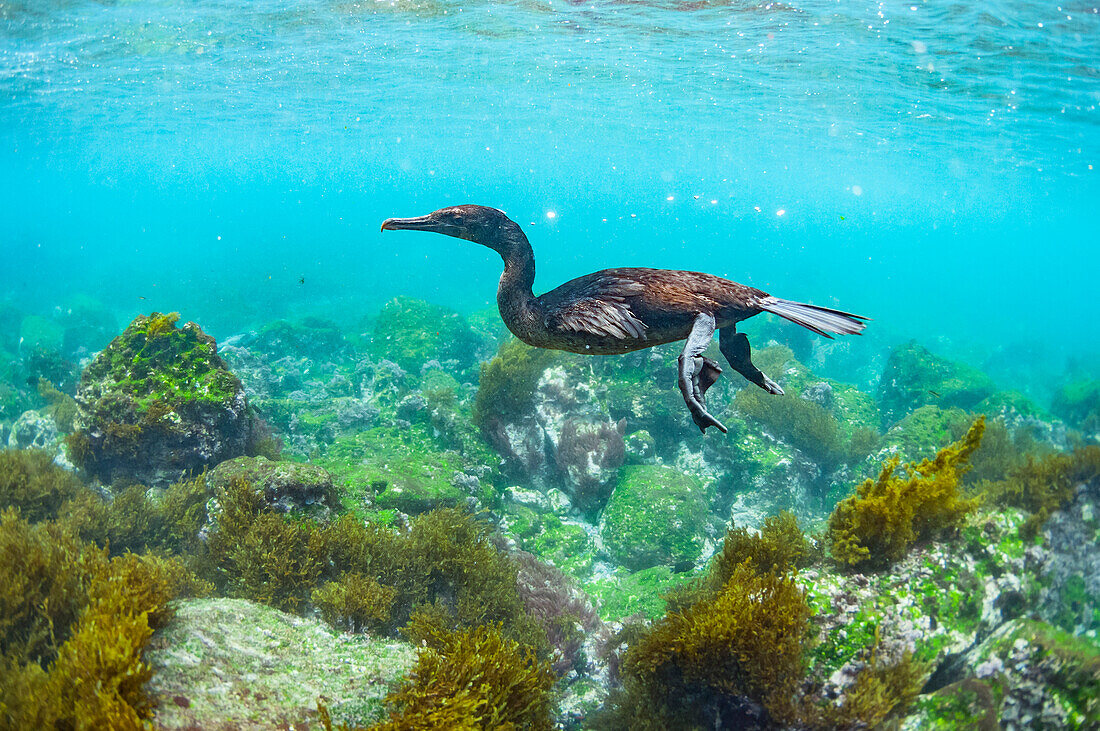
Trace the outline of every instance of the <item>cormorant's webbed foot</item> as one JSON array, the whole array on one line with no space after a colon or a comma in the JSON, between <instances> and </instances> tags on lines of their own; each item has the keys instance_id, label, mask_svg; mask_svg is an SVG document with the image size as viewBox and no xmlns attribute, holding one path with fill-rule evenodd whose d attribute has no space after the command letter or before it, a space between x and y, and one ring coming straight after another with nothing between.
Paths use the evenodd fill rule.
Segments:
<instances>
[{"instance_id":1,"label":"cormorant's webbed foot","mask_svg":"<svg viewBox=\"0 0 1100 731\"><path fill-rule=\"evenodd\" d=\"M751 361L751 352L747 336L743 333L737 333L732 325L719 330L719 348L733 369L750 381L773 395L783 395L784 391L777 383L757 368Z\"/></svg>"},{"instance_id":2,"label":"cormorant's webbed foot","mask_svg":"<svg viewBox=\"0 0 1100 731\"><path fill-rule=\"evenodd\" d=\"M679 371L678 384L686 404L696 425L705 433L707 427L713 426L726 434L727 428L706 410L705 401L705 393L722 372L716 361L702 356L703 351L713 336L715 325L714 317L705 313L699 315L696 319L683 351L678 359Z\"/></svg>"}]
</instances>

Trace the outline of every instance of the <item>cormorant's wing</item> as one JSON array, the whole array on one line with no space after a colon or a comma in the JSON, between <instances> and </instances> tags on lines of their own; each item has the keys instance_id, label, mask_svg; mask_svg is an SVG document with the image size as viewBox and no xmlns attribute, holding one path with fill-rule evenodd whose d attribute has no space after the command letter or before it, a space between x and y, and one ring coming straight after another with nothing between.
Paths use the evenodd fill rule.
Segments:
<instances>
[{"instance_id":1,"label":"cormorant's wing","mask_svg":"<svg viewBox=\"0 0 1100 731\"><path fill-rule=\"evenodd\" d=\"M566 283L539 298L545 313L545 324L548 330L560 330L585 333L622 339L634 338L645 339L645 325L630 309L629 300L645 292L645 287L641 282L598 272Z\"/></svg>"}]
</instances>

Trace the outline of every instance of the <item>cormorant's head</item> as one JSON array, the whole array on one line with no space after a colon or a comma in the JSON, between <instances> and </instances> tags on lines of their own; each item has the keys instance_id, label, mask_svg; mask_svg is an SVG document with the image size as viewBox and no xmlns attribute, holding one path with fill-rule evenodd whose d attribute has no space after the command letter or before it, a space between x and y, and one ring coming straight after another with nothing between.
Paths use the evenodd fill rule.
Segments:
<instances>
[{"instance_id":1,"label":"cormorant's head","mask_svg":"<svg viewBox=\"0 0 1100 731\"><path fill-rule=\"evenodd\" d=\"M435 232L479 243L500 252L506 238L505 234L511 229L518 230L518 226L513 222L500 210L480 205L467 204L443 208L426 215L412 218L390 218L383 222L380 230L411 230Z\"/></svg>"}]
</instances>

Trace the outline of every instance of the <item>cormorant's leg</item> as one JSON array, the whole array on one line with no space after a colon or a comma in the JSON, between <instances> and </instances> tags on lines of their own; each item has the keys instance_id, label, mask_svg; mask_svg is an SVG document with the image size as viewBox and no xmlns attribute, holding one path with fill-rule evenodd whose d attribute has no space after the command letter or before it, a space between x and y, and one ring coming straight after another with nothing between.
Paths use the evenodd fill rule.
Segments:
<instances>
[{"instance_id":1,"label":"cormorant's leg","mask_svg":"<svg viewBox=\"0 0 1100 731\"><path fill-rule=\"evenodd\" d=\"M714 360L701 355L711 340L715 329L715 318L708 313L701 313L696 318L683 350L678 360L679 370L678 384L686 404L690 411L694 422L704 434L707 427L714 426L724 433L728 430L719 421L705 410L705 392L714 383L721 371Z\"/></svg>"},{"instance_id":2,"label":"cormorant's leg","mask_svg":"<svg viewBox=\"0 0 1100 731\"><path fill-rule=\"evenodd\" d=\"M781 395L785 392L779 385L756 367L751 361L751 353L747 336L743 333L736 333L735 326L731 325L720 329L719 334L719 349L735 371L741 374L748 380L774 395Z\"/></svg>"}]
</instances>

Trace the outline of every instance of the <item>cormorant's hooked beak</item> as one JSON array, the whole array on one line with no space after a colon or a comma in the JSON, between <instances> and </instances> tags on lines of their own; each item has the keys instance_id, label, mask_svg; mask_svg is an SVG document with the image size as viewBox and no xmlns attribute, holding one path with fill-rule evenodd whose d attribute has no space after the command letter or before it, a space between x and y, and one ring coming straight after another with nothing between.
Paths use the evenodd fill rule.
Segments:
<instances>
[{"instance_id":1,"label":"cormorant's hooked beak","mask_svg":"<svg viewBox=\"0 0 1100 731\"><path fill-rule=\"evenodd\" d=\"M381 231L390 230L431 230L430 226L433 222L430 215L408 218L390 218L385 220L381 226Z\"/></svg>"},{"instance_id":2,"label":"cormorant's hooked beak","mask_svg":"<svg viewBox=\"0 0 1100 731\"><path fill-rule=\"evenodd\" d=\"M405 230L424 231L444 234L452 236L461 236L460 228L450 223L442 220L432 214L408 218L389 218L382 223L381 230Z\"/></svg>"}]
</instances>

